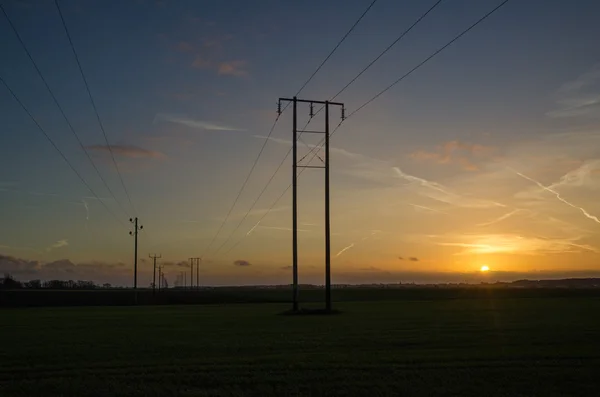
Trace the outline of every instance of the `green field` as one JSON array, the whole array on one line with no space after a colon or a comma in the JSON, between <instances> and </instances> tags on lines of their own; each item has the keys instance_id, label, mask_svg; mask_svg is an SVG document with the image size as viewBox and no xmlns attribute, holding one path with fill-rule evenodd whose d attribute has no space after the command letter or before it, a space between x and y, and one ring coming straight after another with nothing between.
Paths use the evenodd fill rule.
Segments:
<instances>
[{"instance_id":1,"label":"green field","mask_svg":"<svg viewBox=\"0 0 600 397\"><path fill-rule=\"evenodd\" d=\"M600 388L600 299L592 297L555 298L489 298L476 299L351 302L336 303L342 314L328 316L278 316L290 305L275 303L255 304L3 309L0 314L0 396L307 396L329 395L352 396L413 395L532 396L598 395Z\"/></svg>"}]
</instances>

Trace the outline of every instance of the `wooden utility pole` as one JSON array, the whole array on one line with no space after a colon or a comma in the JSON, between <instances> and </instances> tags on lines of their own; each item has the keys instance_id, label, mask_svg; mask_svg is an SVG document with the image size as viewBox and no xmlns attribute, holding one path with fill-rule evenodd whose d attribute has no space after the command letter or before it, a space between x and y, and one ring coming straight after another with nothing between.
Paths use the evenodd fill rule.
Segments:
<instances>
[{"instance_id":1,"label":"wooden utility pole","mask_svg":"<svg viewBox=\"0 0 600 397\"><path fill-rule=\"evenodd\" d=\"M199 289L199 267L200 259L202 258L196 257L192 257L194 258L189 258L191 271L190 288L190 289L194 289L194 266L196 266L196 289Z\"/></svg>"},{"instance_id":2,"label":"wooden utility pole","mask_svg":"<svg viewBox=\"0 0 600 397\"><path fill-rule=\"evenodd\" d=\"M156 259L160 259L162 257L161 254L157 255L156 254L152 255L149 254L149 258L153 259L153 284L152 282L153 293L154 295L156 284Z\"/></svg>"},{"instance_id":3,"label":"wooden utility pole","mask_svg":"<svg viewBox=\"0 0 600 397\"><path fill-rule=\"evenodd\" d=\"M138 302L137 287L137 267L138 245L138 232L143 229L143 226L141 225L138 226L138 219L136 216L133 220L132 218L129 219L130 223L134 224L134 232L130 231L129 234L134 236L134 294L135 304L139 303Z\"/></svg>"}]
</instances>

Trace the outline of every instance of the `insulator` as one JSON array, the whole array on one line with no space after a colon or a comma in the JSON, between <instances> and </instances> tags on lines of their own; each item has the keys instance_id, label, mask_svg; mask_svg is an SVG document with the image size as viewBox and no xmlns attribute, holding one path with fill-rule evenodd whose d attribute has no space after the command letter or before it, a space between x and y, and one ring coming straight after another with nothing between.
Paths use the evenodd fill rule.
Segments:
<instances>
[{"instance_id":1,"label":"insulator","mask_svg":"<svg viewBox=\"0 0 600 397\"><path fill-rule=\"evenodd\" d=\"M278 114L281 115L281 102L278 102L277 111Z\"/></svg>"},{"instance_id":2,"label":"insulator","mask_svg":"<svg viewBox=\"0 0 600 397\"><path fill-rule=\"evenodd\" d=\"M310 118L313 118L314 116L314 105L311 101L310 106Z\"/></svg>"},{"instance_id":3,"label":"insulator","mask_svg":"<svg viewBox=\"0 0 600 397\"><path fill-rule=\"evenodd\" d=\"M344 120L345 120L346 116L345 118L345 108L346 107L342 106L341 111L341 119Z\"/></svg>"}]
</instances>

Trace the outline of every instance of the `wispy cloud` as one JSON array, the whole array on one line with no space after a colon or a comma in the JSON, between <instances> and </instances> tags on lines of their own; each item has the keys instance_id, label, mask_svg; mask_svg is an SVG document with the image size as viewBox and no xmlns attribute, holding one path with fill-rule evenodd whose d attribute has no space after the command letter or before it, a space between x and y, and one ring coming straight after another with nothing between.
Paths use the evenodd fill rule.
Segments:
<instances>
[{"instance_id":1,"label":"wispy cloud","mask_svg":"<svg viewBox=\"0 0 600 397\"><path fill-rule=\"evenodd\" d=\"M149 158L160 159L166 157L164 154L157 151L150 150L131 145L92 145L87 147L89 149L100 152L110 152L112 149L112 152L121 156L131 158Z\"/></svg>"},{"instance_id":2,"label":"wispy cloud","mask_svg":"<svg viewBox=\"0 0 600 397\"><path fill-rule=\"evenodd\" d=\"M467 254L494 254L498 253L511 254L540 255L545 254L570 253L586 251L599 252L596 248L587 244L578 243L582 239L582 235L570 238L555 238L529 237L518 234L486 234L482 235L432 236L436 239L446 240L437 243L440 245L460 247L464 249L456 254L458 255Z\"/></svg>"},{"instance_id":3,"label":"wispy cloud","mask_svg":"<svg viewBox=\"0 0 600 397\"><path fill-rule=\"evenodd\" d=\"M392 167L398 177L407 181L419 188L419 193L432 199L453 205L458 207L481 208L506 207L502 204L494 201L474 198L462 195L449 191L449 189L439 183L431 181L412 175L407 174L397 167Z\"/></svg>"},{"instance_id":4,"label":"wispy cloud","mask_svg":"<svg viewBox=\"0 0 600 397\"><path fill-rule=\"evenodd\" d=\"M411 153L410 158L421 161L431 161L440 164L454 164L458 165L465 170L472 171L478 170L479 166L474 161L493 152L494 148L478 144L453 140L437 147L435 151L427 151L421 150Z\"/></svg>"},{"instance_id":5,"label":"wispy cloud","mask_svg":"<svg viewBox=\"0 0 600 397\"><path fill-rule=\"evenodd\" d=\"M62 248L68 246L69 244L67 239L62 239L53 244L47 248L47 251L50 251L56 249Z\"/></svg>"},{"instance_id":6,"label":"wispy cloud","mask_svg":"<svg viewBox=\"0 0 600 397\"><path fill-rule=\"evenodd\" d=\"M556 117L600 116L600 64L597 64L588 71L572 81L565 83L558 91L556 95L557 109L551 111L547 113L548 116L558 118Z\"/></svg>"},{"instance_id":7,"label":"wispy cloud","mask_svg":"<svg viewBox=\"0 0 600 397\"><path fill-rule=\"evenodd\" d=\"M212 61L211 61L203 56L197 54L192 63L192 67L199 69L207 69L212 67Z\"/></svg>"},{"instance_id":8,"label":"wispy cloud","mask_svg":"<svg viewBox=\"0 0 600 397\"><path fill-rule=\"evenodd\" d=\"M219 75L229 75L239 77L243 77L248 75L247 66L247 61L243 60L236 60L232 61L228 61L219 63L217 71Z\"/></svg>"},{"instance_id":9,"label":"wispy cloud","mask_svg":"<svg viewBox=\"0 0 600 397\"><path fill-rule=\"evenodd\" d=\"M182 115L160 113L155 116L154 123L161 121L175 123L184 125L190 127L204 130L217 131L244 131L246 130L226 125L205 121L193 119Z\"/></svg>"},{"instance_id":10,"label":"wispy cloud","mask_svg":"<svg viewBox=\"0 0 600 397\"><path fill-rule=\"evenodd\" d=\"M361 154L349 151L345 149L334 147L330 147L330 153L337 154L350 159L361 160L367 160L380 161ZM262 135L253 135L253 138L262 139L267 139L272 142L291 147L293 141L285 139L273 137L269 137ZM322 147L314 144L305 144L310 149L314 149Z\"/></svg>"},{"instance_id":11,"label":"wispy cloud","mask_svg":"<svg viewBox=\"0 0 600 397\"><path fill-rule=\"evenodd\" d=\"M175 45L175 49L180 52L189 53L194 52L196 49L193 43L192 43L188 41L180 41Z\"/></svg>"},{"instance_id":12,"label":"wispy cloud","mask_svg":"<svg viewBox=\"0 0 600 397\"><path fill-rule=\"evenodd\" d=\"M584 186L589 187L598 187L598 181L592 178L592 174L600 171L600 160L597 159L593 160L589 160L584 162L577 168L568 172L564 175L556 182L547 187L553 189L561 187L582 187Z\"/></svg>"},{"instance_id":13,"label":"wispy cloud","mask_svg":"<svg viewBox=\"0 0 600 397\"><path fill-rule=\"evenodd\" d=\"M398 256L398 259L402 261L406 260L414 262L418 262L419 260L419 258L415 257L407 257L407 258L400 256Z\"/></svg>"}]
</instances>

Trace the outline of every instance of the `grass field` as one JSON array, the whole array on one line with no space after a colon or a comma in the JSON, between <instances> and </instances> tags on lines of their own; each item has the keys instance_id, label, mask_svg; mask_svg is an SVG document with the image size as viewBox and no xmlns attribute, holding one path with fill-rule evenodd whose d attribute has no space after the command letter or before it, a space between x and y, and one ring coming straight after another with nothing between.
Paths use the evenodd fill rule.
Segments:
<instances>
[{"instance_id":1,"label":"grass field","mask_svg":"<svg viewBox=\"0 0 600 397\"><path fill-rule=\"evenodd\" d=\"M498 299L489 298L418 301L343 302L335 304L343 313L330 316L280 316L290 305L268 303L256 304L5 309L0 312L0 396L287 396L324 395L357 396L410 395L533 396L597 395L600 388L600 299L591 297Z\"/></svg>"}]
</instances>

